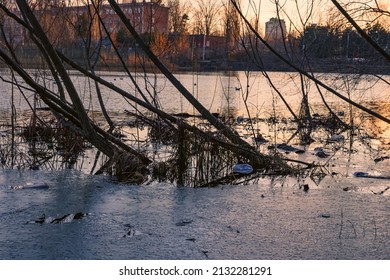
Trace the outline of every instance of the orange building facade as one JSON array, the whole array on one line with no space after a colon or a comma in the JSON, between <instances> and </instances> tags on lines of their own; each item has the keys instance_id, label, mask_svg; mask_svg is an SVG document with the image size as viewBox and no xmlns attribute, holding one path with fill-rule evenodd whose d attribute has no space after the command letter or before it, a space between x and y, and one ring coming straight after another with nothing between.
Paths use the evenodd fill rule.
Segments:
<instances>
[{"instance_id":1,"label":"orange building facade","mask_svg":"<svg viewBox=\"0 0 390 280\"><path fill-rule=\"evenodd\" d=\"M98 40L105 36L99 27L99 20L96 14L98 12L106 28L114 37L120 29L125 27L119 17L113 10L107 1L103 1L96 10L93 5L67 6L63 6L51 4L40 7L36 6L33 9L36 16L46 30L56 33L59 38L59 36L66 37L67 41L75 41L80 34L80 30L84 28L91 32L91 36L92 40ZM158 1L153 0L149 1L124 0L117 3L139 34L152 33L159 32L157 33L168 34L169 30L169 8L165 6ZM22 46L29 43L29 36L27 31L11 19L7 18L4 25L9 32L5 35L11 40ZM12 11L20 17L20 13L16 7L12 7Z\"/></svg>"}]
</instances>

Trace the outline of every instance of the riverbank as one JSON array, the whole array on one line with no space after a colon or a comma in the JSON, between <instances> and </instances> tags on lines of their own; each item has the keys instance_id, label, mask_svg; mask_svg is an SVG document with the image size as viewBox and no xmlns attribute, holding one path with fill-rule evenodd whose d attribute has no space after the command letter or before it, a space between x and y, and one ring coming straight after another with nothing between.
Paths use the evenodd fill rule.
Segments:
<instances>
[{"instance_id":1,"label":"riverbank","mask_svg":"<svg viewBox=\"0 0 390 280\"><path fill-rule=\"evenodd\" d=\"M272 53L268 52L261 53L261 65L255 63L252 57L244 52L231 56L228 60L219 58L207 60L200 60L194 61L184 60L176 64L168 60L163 60L168 69L174 73L191 73L195 72L199 73L237 71L260 71L283 72L296 72L293 68L287 65ZM306 58L305 61L306 66L302 66L300 61L291 61L300 68L309 72L324 73L334 73L353 74L390 75L390 64L380 59L346 58L340 57L322 59L314 58ZM135 72L140 72L155 73L160 71L150 62L146 59L142 59L142 56L137 59L129 57L125 59L128 70ZM32 56L20 57L20 61L27 69L48 69L46 65L37 53ZM98 64L94 67L96 71L118 71L123 72L123 66L119 60L114 58L106 58L103 63ZM78 61L82 66L85 59L82 57L73 57L73 61ZM7 68L1 61L0 68ZM289 61L291 58L286 57Z\"/></svg>"}]
</instances>

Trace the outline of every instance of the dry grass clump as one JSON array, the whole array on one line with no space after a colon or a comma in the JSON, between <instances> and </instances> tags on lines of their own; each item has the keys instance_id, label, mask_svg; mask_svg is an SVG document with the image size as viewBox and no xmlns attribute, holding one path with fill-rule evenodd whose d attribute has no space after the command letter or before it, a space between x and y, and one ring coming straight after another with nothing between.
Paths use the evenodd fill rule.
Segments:
<instances>
[{"instance_id":1,"label":"dry grass clump","mask_svg":"<svg viewBox=\"0 0 390 280\"><path fill-rule=\"evenodd\" d=\"M55 127L56 120L52 117L51 119L45 122L39 121L30 122L30 123L22 128L20 135L22 137L27 141L35 141L52 142L56 134Z\"/></svg>"},{"instance_id":2,"label":"dry grass clump","mask_svg":"<svg viewBox=\"0 0 390 280\"><path fill-rule=\"evenodd\" d=\"M125 182L131 184L136 184L138 185L143 183L147 180L148 170L146 166L136 157L127 153L121 151L117 151L102 167L98 173L105 173L116 178L120 182Z\"/></svg>"}]
</instances>

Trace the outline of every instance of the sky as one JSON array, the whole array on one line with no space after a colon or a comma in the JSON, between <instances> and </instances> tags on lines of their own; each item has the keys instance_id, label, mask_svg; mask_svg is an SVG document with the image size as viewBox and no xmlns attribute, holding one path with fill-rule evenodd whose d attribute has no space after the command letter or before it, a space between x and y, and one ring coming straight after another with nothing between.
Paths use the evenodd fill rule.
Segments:
<instances>
[{"instance_id":1,"label":"sky","mask_svg":"<svg viewBox=\"0 0 390 280\"><path fill-rule=\"evenodd\" d=\"M309 24L313 23L318 24L324 23L330 17L329 9L334 6L330 0L312 0L314 1L306 0L240 0L244 13L249 15L249 18L253 17L256 12L260 11L260 25L264 30L265 22L267 21L272 17L277 15L277 11L275 3L278 3L281 8L280 17L286 21L288 30L290 28L289 23L292 22L297 23L297 26L303 26L302 22ZM381 8L390 12L390 0L364 0L355 2L366 3L374 6L376 1L379 3ZM181 0L182 3L189 2L195 6L196 1ZM353 2L354 1L339 0L340 4ZM230 0L219 0L226 3ZM387 22L390 22L389 17L387 17ZM310 6L312 2L314 6ZM388 23L388 27L390 27L390 23ZM219 1L217 0L209 0L212 1ZM382 18L386 20L386 17Z\"/></svg>"},{"instance_id":2,"label":"sky","mask_svg":"<svg viewBox=\"0 0 390 280\"><path fill-rule=\"evenodd\" d=\"M289 22L291 20L296 22L299 21L299 16L297 11L299 10L302 18L306 18L308 13L307 11L310 10L310 6L308 4L312 1L302 0L240 0L241 6L244 13L249 19L254 18L256 13L260 14L259 20L260 24L260 32L264 32L265 28L265 24L269 19L273 17L277 17L277 7L276 2L279 6L280 17L285 20L288 30L290 29ZM320 13L312 13L307 23L318 23L321 17ZM324 6L324 2L329 2L329 0L314 0L314 7L316 8ZM230 0L221 0L226 3ZM190 1L195 3L197 1ZM185 0L181 1L186 2ZM210 0L215 1L217 0Z\"/></svg>"},{"instance_id":3,"label":"sky","mask_svg":"<svg viewBox=\"0 0 390 280\"><path fill-rule=\"evenodd\" d=\"M253 18L256 12L260 12L260 31L264 30L266 22L272 17L276 17L277 13L276 3L278 3L281 8L280 13L280 17L285 20L288 30L301 29L303 25L302 22L309 24L313 23L318 24L325 23L329 16L329 7L333 7L331 0L253 0L238 0L241 4L245 15L248 15L248 18ZM372 5L376 2L380 3L382 9L390 11L390 0L365 0L355 2L364 2ZM199 0L180 0L182 4L189 3L194 7ZM205 2L210 1L214 2L219 1L226 4L230 0L204 0ZM386 28L390 28L390 21L387 16L387 24L385 23ZM354 1L339 0L340 3L350 3ZM77 1L82 2L88 0L69 0L72 1ZM163 0L163 3L167 4L169 0ZM292 22L297 24L294 26L290 24ZM313 6L309 5L314 2ZM139 2L144 0L136 0ZM308 12L312 10L312 14ZM131 0L126 0L124 1L133 1ZM121 3L123 0L119 0Z\"/></svg>"},{"instance_id":4,"label":"sky","mask_svg":"<svg viewBox=\"0 0 390 280\"><path fill-rule=\"evenodd\" d=\"M242 5L248 6L249 3L254 3L261 6L261 22L265 22L270 18L276 16L276 7L275 3L279 3L283 8L284 13L281 13L281 17L288 21L288 16L295 21L299 21L298 11L300 11L302 18L307 18L308 13L311 9L310 4L313 2L309 0L241 0ZM331 7L334 8L333 3L329 0L313 0L314 5L312 10L313 12L309 18L308 22L313 23L321 23L329 17L329 11ZM373 0L355 1L339 0L338 2L343 5L347 3L350 4L353 2L360 3L359 6L362 7L361 3L365 3L373 7L378 3L381 9L385 10L390 12L390 0ZM383 21L387 21L390 22L388 15L387 17L383 17Z\"/></svg>"},{"instance_id":5,"label":"sky","mask_svg":"<svg viewBox=\"0 0 390 280\"><path fill-rule=\"evenodd\" d=\"M302 13L301 16L304 17L306 12L309 8L307 3L309 3L312 1L302 0L240 0L243 11L245 15L248 15L248 18L253 18L256 13L260 12L260 27L264 30L265 23L272 17L277 17L276 7L275 3L279 3L279 6L282 7L281 14L281 18L284 18L287 24L289 22L288 17L295 21L298 19L298 15L297 10L299 9ZM316 8L324 6L325 2L329 3L329 0L314 0L315 6ZM320 18L319 14L314 13L312 17L309 21L311 23L317 23ZM197 1L180 0L183 4L187 2L191 2L191 5L195 6ZM222 2L226 3L230 0L219 0ZM296 2L298 2L298 7L296 6ZM165 0L165 4L169 1ZM219 1L217 0L209 0L212 1Z\"/></svg>"}]
</instances>

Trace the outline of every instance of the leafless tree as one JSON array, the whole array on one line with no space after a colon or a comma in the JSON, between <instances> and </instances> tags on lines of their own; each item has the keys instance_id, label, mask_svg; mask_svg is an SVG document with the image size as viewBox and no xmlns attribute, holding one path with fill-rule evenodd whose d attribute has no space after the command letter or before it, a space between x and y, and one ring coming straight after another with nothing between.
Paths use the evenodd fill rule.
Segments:
<instances>
[{"instance_id":1,"label":"leafless tree","mask_svg":"<svg viewBox=\"0 0 390 280\"><path fill-rule=\"evenodd\" d=\"M193 9L193 16L194 32L198 34L203 34L208 36L216 34L219 30L217 29L219 25L219 21L221 20L220 16L222 8L222 4L218 1L206 0L197 0L195 5Z\"/></svg>"},{"instance_id":2,"label":"leafless tree","mask_svg":"<svg viewBox=\"0 0 390 280\"><path fill-rule=\"evenodd\" d=\"M237 12L231 5L229 1L227 3L223 3L223 16L222 21L224 28L224 36L226 37L227 47L226 46L227 55L234 51L238 46L237 45L239 41L240 43L241 29L241 22L239 16Z\"/></svg>"},{"instance_id":3,"label":"leafless tree","mask_svg":"<svg viewBox=\"0 0 390 280\"><path fill-rule=\"evenodd\" d=\"M104 103L101 103L101 110L106 116L106 120L109 128L96 124L80 97L80 93L73 82L67 70L70 67L94 82L98 95L100 87L106 87L123 97L126 102L132 102L154 114L173 131L185 131L208 143L212 143L238 157L246 158L256 168L279 168L286 172L291 172L292 168L285 163L280 158L261 154L240 137L236 131L211 114L176 78L153 52L153 46L145 42L115 1L108 1L113 9L144 54L178 91L189 101L220 135L219 137L190 124L161 110L154 100L155 96L144 94L139 82L132 76L118 48L114 47L115 54L122 63L123 68L133 83L137 93L141 94L143 100L97 75L95 71L95 62L102 59L99 49L99 42L103 36L107 37L111 44L115 45L112 35L105 27L104 20L100 16L99 9L100 1L89 2L88 11L88 35L98 40L97 49L91 48L87 44L83 47L97 54L87 56L87 62L74 61L55 46L46 33L27 1L23 0L17 0L18 13L11 12L5 5L0 5L0 9L11 19L31 36L32 42L44 60L57 87L54 91L45 86L40 79L35 79L18 61L11 46L7 44L7 51L0 49L0 57L3 62L23 79L33 92L35 92L50 109L60 123L92 144L101 152L107 156L108 160L104 167L114 166L114 169L127 176L144 177L138 173L145 173L144 167L152 162L144 152L117 138L113 131L115 124L111 120L108 112L104 112ZM183 145L179 145L179 162L183 157L183 151L190 153L190 147ZM146 118L140 112L136 111L140 117ZM60 96L57 91L62 92Z\"/></svg>"}]
</instances>

